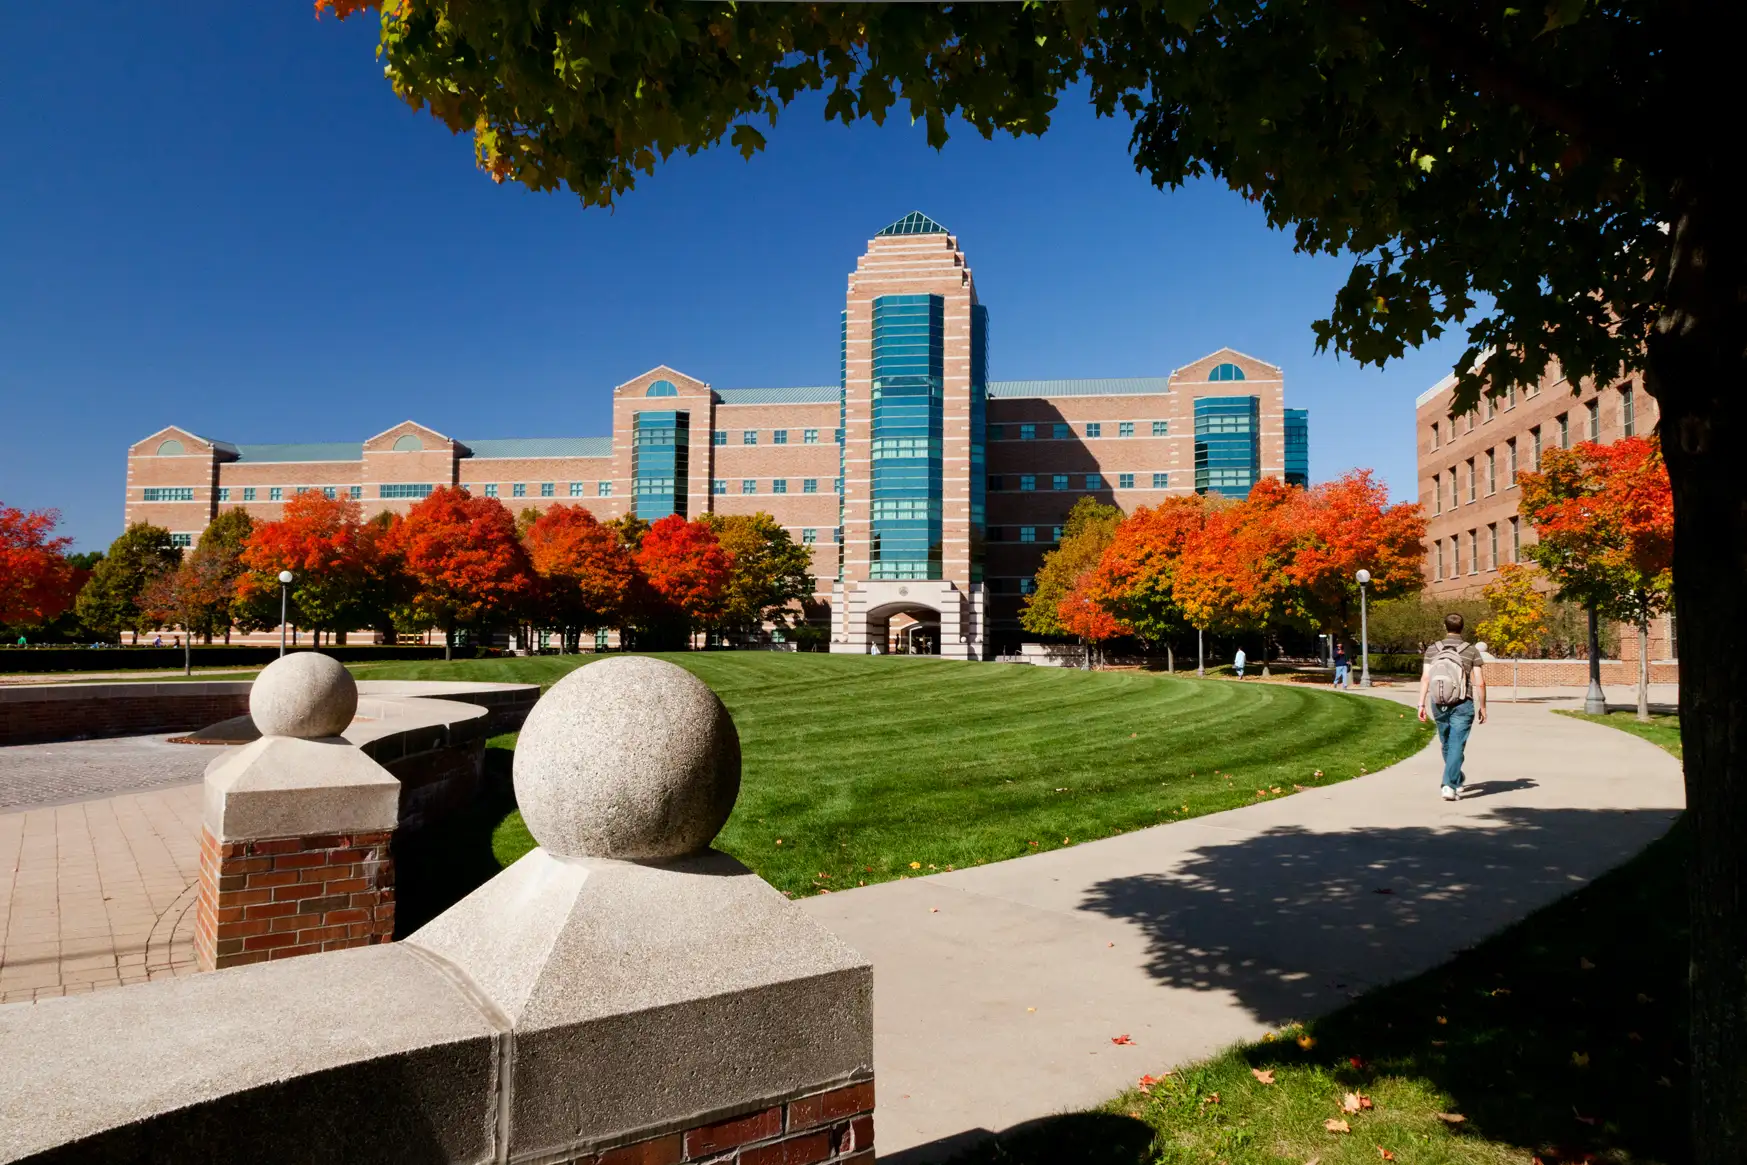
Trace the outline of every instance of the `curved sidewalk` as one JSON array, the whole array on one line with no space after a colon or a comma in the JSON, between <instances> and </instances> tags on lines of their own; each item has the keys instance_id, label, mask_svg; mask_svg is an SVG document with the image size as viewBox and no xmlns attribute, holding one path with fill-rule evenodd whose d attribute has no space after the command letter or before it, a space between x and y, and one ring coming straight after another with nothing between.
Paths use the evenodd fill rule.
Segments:
<instances>
[{"instance_id":1,"label":"curved sidewalk","mask_svg":"<svg viewBox=\"0 0 1747 1165\"><path fill-rule=\"evenodd\" d=\"M1438 799L1441 764L1434 746L1382 772L1236 810L1011 861L808 899L801 908L874 961L880 1160L898 1165L938 1160L982 1135L1053 1113L1097 1105L1148 1073L1201 1057L1285 1023L1330 1011L1368 988L1423 972L1625 860L1666 830L1685 803L1679 762L1652 744L1610 728L1552 714L1545 706L1492 703L1467 752L1471 796L1452 804Z\"/></svg>"}]
</instances>

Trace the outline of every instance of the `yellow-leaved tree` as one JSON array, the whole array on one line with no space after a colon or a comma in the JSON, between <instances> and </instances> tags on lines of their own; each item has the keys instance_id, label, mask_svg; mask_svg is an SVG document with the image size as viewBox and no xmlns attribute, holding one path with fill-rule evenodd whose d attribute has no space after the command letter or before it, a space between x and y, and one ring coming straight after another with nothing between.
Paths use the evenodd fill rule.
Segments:
<instances>
[{"instance_id":1,"label":"yellow-leaved tree","mask_svg":"<svg viewBox=\"0 0 1747 1165\"><path fill-rule=\"evenodd\" d=\"M1545 594L1535 586L1535 572L1519 563L1500 567L1497 578L1483 589L1483 594L1493 613L1478 626L1477 634L1494 652L1511 658L1513 673L1513 703L1517 698L1518 663L1521 655L1537 646L1546 634L1547 601Z\"/></svg>"}]
</instances>

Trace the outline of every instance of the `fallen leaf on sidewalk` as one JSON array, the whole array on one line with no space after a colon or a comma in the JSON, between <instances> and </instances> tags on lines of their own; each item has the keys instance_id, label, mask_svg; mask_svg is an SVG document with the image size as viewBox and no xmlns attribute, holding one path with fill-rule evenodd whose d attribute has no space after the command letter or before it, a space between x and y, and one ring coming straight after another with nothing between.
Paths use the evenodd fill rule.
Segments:
<instances>
[{"instance_id":1,"label":"fallen leaf on sidewalk","mask_svg":"<svg viewBox=\"0 0 1747 1165\"><path fill-rule=\"evenodd\" d=\"M1465 1122L1466 1118L1463 1114L1455 1113L1447 1113L1441 1112L1434 1115L1437 1119L1451 1125L1459 1124Z\"/></svg>"},{"instance_id":2,"label":"fallen leaf on sidewalk","mask_svg":"<svg viewBox=\"0 0 1747 1165\"><path fill-rule=\"evenodd\" d=\"M930 910L931 913L939 913L938 907L931 907Z\"/></svg>"},{"instance_id":3,"label":"fallen leaf on sidewalk","mask_svg":"<svg viewBox=\"0 0 1747 1165\"><path fill-rule=\"evenodd\" d=\"M1111 1043L1118 1045L1130 1045L1135 1043L1129 1034L1123 1034L1115 1037L1111 1037Z\"/></svg>"},{"instance_id":4,"label":"fallen leaf on sidewalk","mask_svg":"<svg viewBox=\"0 0 1747 1165\"><path fill-rule=\"evenodd\" d=\"M1252 1069L1252 1075L1261 1083L1265 1085L1271 1085L1275 1083L1274 1073L1272 1070Z\"/></svg>"},{"instance_id":5,"label":"fallen leaf on sidewalk","mask_svg":"<svg viewBox=\"0 0 1747 1165\"><path fill-rule=\"evenodd\" d=\"M1338 1133L1345 1134L1351 1131L1349 1123L1345 1120L1341 1119L1330 1118L1325 1120L1325 1129L1332 1133Z\"/></svg>"}]
</instances>

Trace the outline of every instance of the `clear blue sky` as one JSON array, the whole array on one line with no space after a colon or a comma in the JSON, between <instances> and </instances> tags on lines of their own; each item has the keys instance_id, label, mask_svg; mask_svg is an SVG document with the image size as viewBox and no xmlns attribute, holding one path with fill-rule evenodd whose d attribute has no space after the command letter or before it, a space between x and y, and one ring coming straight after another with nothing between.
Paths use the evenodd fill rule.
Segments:
<instances>
[{"instance_id":1,"label":"clear blue sky","mask_svg":"<svg viewBox=\"0 0 1747 1165\"><path fill-rule=\"evenodd\" d=\"M1310 408L1313 480L1369 465L1404 499L1414 494L1413 398L1447 371L1462 345L1451 337L1379 372L1315 350L1309 324L1327 309L1348 263L1293 255L1289 236L1267 230L1259 209L1211 183L1165 194L1135 173L1126 153L1128 127L1068 102L1044 139L984 141L965 130L937 154L904 116L883 127L824 125L815 106L793 110L750 164L725 149L668 163L610 212L489 182L473 168L470 143L394 99L374 58L375 20L315 21L308 0L243 4L193 0L175 5L16 6L0 49L11 116L6 180L0 184L0 396L4 399L0 502L60 509L80 549L102 548L120 530L125 447L171 422L228 441L360 440L410 416L456 438L606 434L611 386L663 362L722 387L835 382L844 279L874 231L917 208L958 234L990 312L993 378L1160 375L1224 344L1285 367L1288 405Z\"/></svg>"}]
</instances>

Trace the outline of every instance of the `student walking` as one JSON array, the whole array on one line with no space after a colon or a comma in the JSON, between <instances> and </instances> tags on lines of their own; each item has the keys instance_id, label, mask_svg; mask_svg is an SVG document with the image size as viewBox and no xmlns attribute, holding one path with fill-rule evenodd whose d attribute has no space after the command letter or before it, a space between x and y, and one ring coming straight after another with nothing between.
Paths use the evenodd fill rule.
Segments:
<instances>
[{"instance_id":1,"label":"student walking","mask_svg":"<svg viewBox=\"0 0 1747 1165\"><path fill-rule=\"evenodd\" d=\"M1233 658L1233 668L1237 679L1241 680L1244 676L1244 671L1246 663L1246 654L1240 646L1236 651Z\"/></svg>"},{"instance_id":2,"label":"student walking","mask_svg":"<svg viewBox=\"0 0 1747 1165\"><path fill-rule=\"evenodd\" d=\"M1336 643L1333 660L1334 666L1334 686L1346 690L1350 690L1348 679L1349 675L1349 661L1344 644Z\"/></svg>"},{"instance_id":3,"label":"student walking","mask_svg":"<svg viewBox=\"0 0 1747 1165\"><path fill-rule=\"evenodd\" d=\"M1436 726L1444 761L1441 795L1445 801L1459 800L1464 782L1463 763L1467 739L1474 725L1486 721L1486 691L1480 652L1463 638L1464 618L1455 612L1445 617L1446 637L1426 648L1419 691L1418 718L1423 722L1430 716Z\"/></svg>"}]
</instances>

